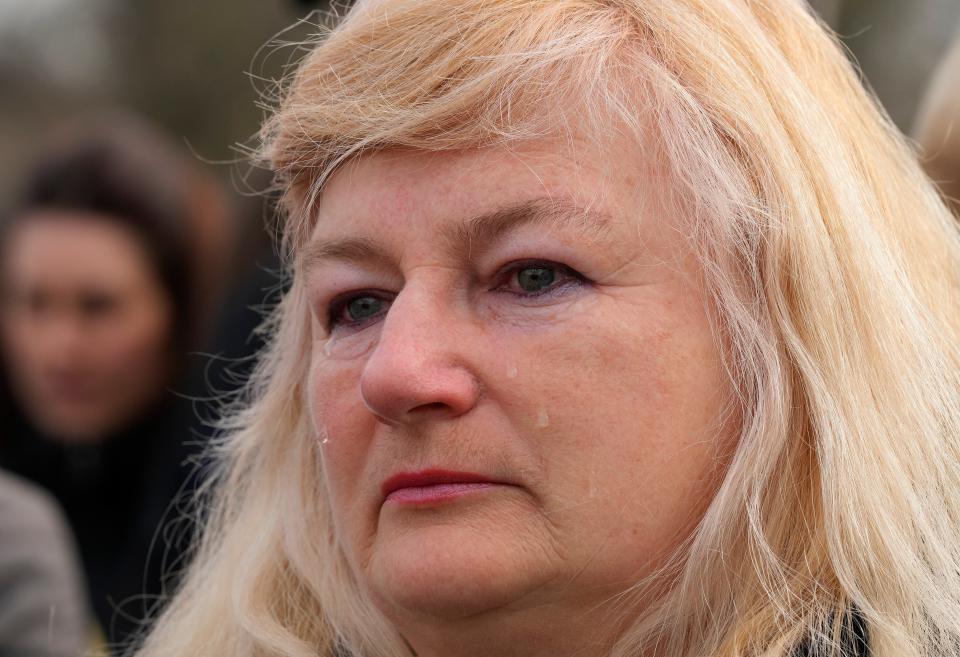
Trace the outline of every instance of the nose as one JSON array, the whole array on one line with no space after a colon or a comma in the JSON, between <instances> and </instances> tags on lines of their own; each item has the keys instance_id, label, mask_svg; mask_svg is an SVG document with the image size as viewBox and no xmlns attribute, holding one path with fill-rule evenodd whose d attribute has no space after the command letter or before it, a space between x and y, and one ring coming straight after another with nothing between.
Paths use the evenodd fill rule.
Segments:
<instances>
[{"instance_id":1,"label":"nose","mask_svg":"<svg viewBox=\"0 0 960 657\"><path fill-rule=\"evenodd\" d=\"M34 322L34 327L37 345L44 354L46 360L51 366L61 367L69 365L74 362L84 348L86 335L80 320L66 309L59 309L59 312L52 313Z\"/></svg>"},{"instance_id":2,"label":"nose","mask_svg":"<svg viewBox=\"0 0 960 657\"><path fill-rule=\"evenodd\" d=\"M390 425L413 424L425 421L454 418L469 412L476 405L479 395L479 383L470 365L471 347L477 343L467 322L424 290L406 290L396 297L384 321L378 342L366 361L361 375L360 389L365 405L382 421Z\"/></svg>"}]
</instances>

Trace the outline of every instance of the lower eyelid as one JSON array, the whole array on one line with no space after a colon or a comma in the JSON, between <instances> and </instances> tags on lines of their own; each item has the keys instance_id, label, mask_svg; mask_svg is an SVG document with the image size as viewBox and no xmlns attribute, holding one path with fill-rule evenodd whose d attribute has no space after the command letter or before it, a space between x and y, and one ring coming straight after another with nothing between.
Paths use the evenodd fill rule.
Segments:
<instances>
[{"instance_id":1,"label":"lower eyelid","mask_svg":"<svg viewBox=\"0 0 960 657\"><path fill-rule=\"evenodd\" d=\"M568 275L566 279L540 292L534 293L528 293L508 288L505 286L500 286L494 290L504 294L507 294L522 300L523 299L534 300L542 298L548 298L566 293L571 290L582 288L588 283L584 278L572 275Z\"/></svg>"}]
</instances>

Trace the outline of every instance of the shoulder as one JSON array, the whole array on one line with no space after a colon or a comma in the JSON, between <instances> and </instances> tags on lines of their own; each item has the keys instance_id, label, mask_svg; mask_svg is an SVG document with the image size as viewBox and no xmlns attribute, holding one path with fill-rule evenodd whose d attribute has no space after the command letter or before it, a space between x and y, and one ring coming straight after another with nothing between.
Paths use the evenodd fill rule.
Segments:
<instances>
[{"instance_id":1,"label":"shoulder","mask_svg":"<svg viewBox=\"0 0 960 657\"><path fill-rule=\"evenodd\" d=\"M79 654L86 647L90 624L82 579L72 537L58 508L50 495L16 476L0 471L0 654L49 655Z\"/></svg>"},{"instance_id":2,"label":"shoulder","mask_svg":"<svg viewBox=\"0 0 960 657\"><path fill-rule=\"evenodd\" d=\"M0 471L0 532L6 540L8 533L12 540L25 531L34 534L59 534L65 532L63 517L53 497L45 491L23 479L6 471Z\"/></svg>"}]
</instances>

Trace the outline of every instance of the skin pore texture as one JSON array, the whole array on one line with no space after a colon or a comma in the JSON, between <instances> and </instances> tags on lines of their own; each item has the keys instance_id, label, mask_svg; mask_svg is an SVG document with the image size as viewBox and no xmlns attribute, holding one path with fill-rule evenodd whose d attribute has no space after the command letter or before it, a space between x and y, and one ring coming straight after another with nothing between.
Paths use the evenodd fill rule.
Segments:
<instances>
[{"instance_id":1,"label":"skin pore texture","mask_svg":"<svg viewBox=\"0 0 960 657\"><path fill-rule=\"evenodd\" d=\"M70 442L100 441L132 420L159 396L170 369L169 341L172 328L172 307L135 235L108 218L50 210L17 222L7 240L3 261L4 299L2 326L4 357L11 371L11 384L33 424L55 439Z\"/></svg>"},{"instance_id":2,"label":"skin pore texture","mask_svg":"<svg viewBox=\"0 0 960 657\"><path fill-rule=\"evenodd\" d=\"M690 252L678 214L663 208L669 182L626 136L605 143L540 140L513 147L439 153L391 151L362 156L333 175L324 191L317 225L300 258L313 315L309 397L337 534L356 578L420 657L475 655L602 655L615 637L598 635L598 626L617 630L618 595L656 569L692 529L712 497L735 439L731 418L731 393L697 262Z\"/></svg>"}]
</instances>

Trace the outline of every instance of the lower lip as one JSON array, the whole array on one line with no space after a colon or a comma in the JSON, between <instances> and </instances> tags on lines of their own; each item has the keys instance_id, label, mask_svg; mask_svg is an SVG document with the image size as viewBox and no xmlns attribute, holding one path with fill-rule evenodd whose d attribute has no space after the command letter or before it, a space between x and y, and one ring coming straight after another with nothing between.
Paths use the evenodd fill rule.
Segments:
<instances>
[{"instance_id":1,"label":"lower lip","mask_svg":"<svg viewBox=\"0 0 960 657\"><path fill-rule=\"evenodd\" d=\"M75 400L82 401L93 397L93 388L88 382L84 382L73 380L56 379L56 380L47 380L44 384L47 392L51 397L68 401Z\"/></svg>"},{"instance_id":2,"label":"lower lip","mask_svg":"<svg viewBox=\"0 0 960 657\"><path fill-rule=\"evenodd\" d=\"M492 488L497 484L489 483L447 483L433 485L401 488L393 491L384 500L406 505L422 505L433 504L453 500L471 493Z\"/></svg>"}]
</instances>

